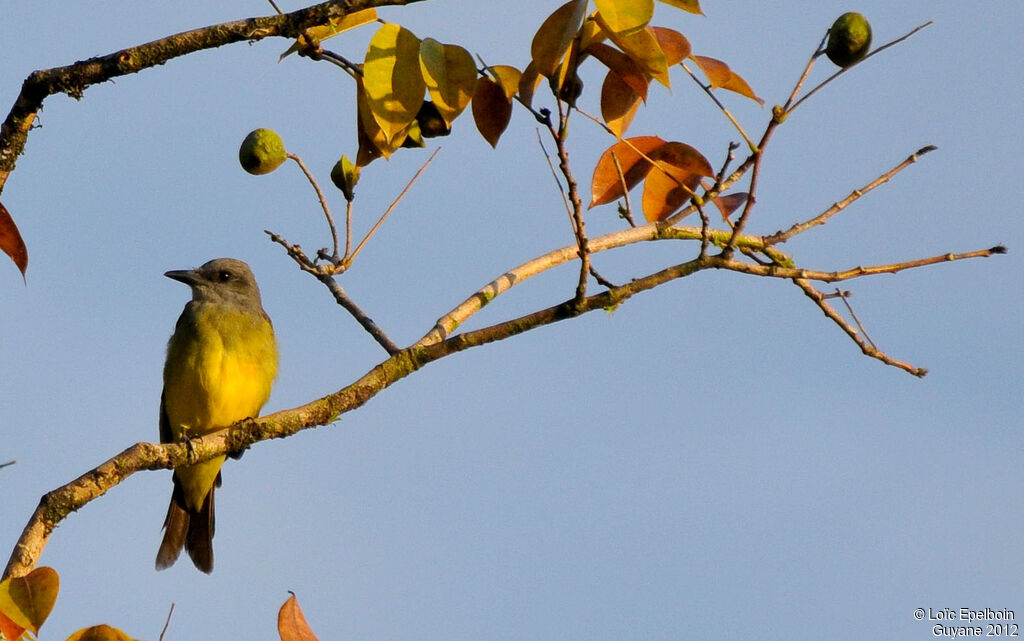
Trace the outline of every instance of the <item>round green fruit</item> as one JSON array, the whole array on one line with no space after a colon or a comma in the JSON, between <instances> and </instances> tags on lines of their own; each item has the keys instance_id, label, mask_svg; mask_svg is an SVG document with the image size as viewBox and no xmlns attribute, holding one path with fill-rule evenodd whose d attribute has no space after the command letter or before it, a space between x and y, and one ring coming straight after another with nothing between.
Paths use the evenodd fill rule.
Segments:
<instances>
[{"instance_id":1,"label":"round green fruit","mask_svg":"<svg viewBox=\"0 0 1024 641\"><path fill-rule=\"evenodd\" d=\"M832 62L842 68L848 67L864 58L868 52L870 47L872 36L870 24L862 14L854 12L843 13L835 22L830 29L825 53Z\"/></svg>"},{"instance_id":2,"label":"round green fruit","mask_svg":"<svg viewBox=\"0 0 1024 641\"><path fill-rule=\"evenodd\" d=\"M282 140L276 132L268 129L260 128L249 133L242 142L239 151L239 161L243 169L252 175L260 175L272 172L286 160L287 156Z\"/></svg>"}]
</instances>

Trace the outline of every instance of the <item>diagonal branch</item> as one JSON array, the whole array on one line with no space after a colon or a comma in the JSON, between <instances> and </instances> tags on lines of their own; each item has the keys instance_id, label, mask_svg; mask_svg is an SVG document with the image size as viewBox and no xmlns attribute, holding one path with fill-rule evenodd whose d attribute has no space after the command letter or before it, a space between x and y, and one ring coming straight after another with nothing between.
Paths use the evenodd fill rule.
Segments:
<instances>
[{"instance_id":1,"label":"diagonal branch","mask_svg":"<svg viewBox=\"0 0 1024 641\"><path fill-rule=\"evenodd\" d=\"M812 219L795 224L784 232L780 231L764 238L766 244L771 245L785 242L790 238L811 228L825 223L830 218L847 207L862 196L892 179L898 173L910 165L917 162L920 156L935 150L935 146L930 145L920 149L908 157L902 162L860 189L856 189L841 201L834 203L831 207Z\"/></svg>"}]
</instances>

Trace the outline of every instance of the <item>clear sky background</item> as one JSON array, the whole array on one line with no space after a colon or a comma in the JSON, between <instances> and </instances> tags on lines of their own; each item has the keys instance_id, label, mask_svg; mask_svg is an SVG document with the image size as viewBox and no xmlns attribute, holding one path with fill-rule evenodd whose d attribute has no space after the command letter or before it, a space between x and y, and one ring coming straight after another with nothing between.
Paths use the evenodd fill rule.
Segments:
<instances>
[{"instance_id":1,"label":"clear sky background","mask_svg":"<svg viewBox=\"0 0 1024 641\"><path fill-rule=\"evenodd\" d=\"M781 127L767 152L751 233L771 233L814 215L928 143L939 149L827 224L785 245L806 268L842 269L1007 244L1009 255L848 282L857 314L884 351L932 370L924 381L865 357L794 285L709 271L637 297L611 314L595 313L431 364L333 425L253 447L240 462L227 463L217 505L216 571L205 577L184 560L166 573L152 570L171 485L168 471L137 474L59 525L41 560L61 574L61 595L41 638L62 639L80 627L106 621L139 638L156 639L172 601L176 606L167 639L276 639L276 610L293 590L320 639L396 640L793 639L932 638L932 622L914 620L914 608L1011 608L1024 620L1022 353L1021 107L1024 101L1019 2L749 2L705 0L702 18L659 4L654 22L682 30L698 54L726 59L768 103L765 108L733 94L721 97L750 132L760 132L833 19L848 9L867 14L879 45L932 18L936 24L831 84ZM283 362L267 411L290 408L337 390L383 359L384 352L262 233L269 228L310 250L328 244L328 231L309 187L293 164L265 177L248 176L237 165L237 145L255 127L272 127L324 180L340 153L355 153L353 84L337 68L294 57L278 64L284 39L207 51L87 90L82 101L51 97L2 196L30 247L27 287L11 264L0 262L0 461L19 461L0 471L0 546L4 560L42 494L65 483L135 442L155 440L165 343L189 291L161 274L225 255L251 263L278 336ZM445 311L508 268L573 240L530 117L519 109L495 152L464 117L436 160L341 282L353 297L401 345L417 340ZM260 1L145 3L109 0L97 3L6 3L0 23L0 105L6 113L26 75L198 26L270 12ZM459 42L491 64L526 65L531 35L558 1L434 0L381 15L443 42ZM671 93L657 86L629 132L689 142L718 164L735 131L679 69ZM358 188L357 226L364 231L430 153L421 149L371 164ZM575 283L575 265L531 280L494 302L470 327L496 322L568 298ZM620 283L696 253L697 247L668 242L594 257L603 275ZM610 139L585 119L575 119L571 152L582 184ZM328 43L352 58L361 58L372 27ZM587 213L592 235L620 228L613 206ZM592 62L582 105L595 113L600 76ZM822 59L811 82L833 71Z\"/></svg>"}]
</instances>

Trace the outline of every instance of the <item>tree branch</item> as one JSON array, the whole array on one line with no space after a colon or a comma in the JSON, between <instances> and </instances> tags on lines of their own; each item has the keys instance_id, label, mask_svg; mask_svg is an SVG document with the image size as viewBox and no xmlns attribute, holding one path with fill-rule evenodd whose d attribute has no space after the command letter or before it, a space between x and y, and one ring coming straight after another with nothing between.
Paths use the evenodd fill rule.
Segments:
<instances>
[{"instance_id":1,"label":"tree branch","mask_svg":"<svg viewBox=\"0 0 1024 641\"><path fill-rule=\"evenodd\" d=\"M32 72L24 81L19 95L0 128L0 194L10 173L14 170L17 158L24 150L28 134L45 99L51 95L63 93L79 100L89 86L163 64L175 58L241 41L255 41L270 37L298 38L309 27L326 24L330 19L363 9L384 6L401 6L425 0L333 0L281 15L243 19L195 29L65 66Z\"/></svg>"}]
</instances>

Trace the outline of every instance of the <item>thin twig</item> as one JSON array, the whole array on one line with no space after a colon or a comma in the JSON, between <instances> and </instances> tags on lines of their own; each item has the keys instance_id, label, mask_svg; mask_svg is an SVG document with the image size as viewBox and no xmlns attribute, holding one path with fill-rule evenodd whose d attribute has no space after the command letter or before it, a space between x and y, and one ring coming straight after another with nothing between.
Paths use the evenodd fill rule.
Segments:
<instances>
[{"instance_id":1,"label":"thin twig","mask_svg":"<svg viewBox=\"0 0 1024 641\"><path fill-rule=\"evenodd\" d=\"M855 189L844 199L835 203L829 208L817 216L809 220L795 224L785 231L780 231L770 236L765 237L765 243L771 245L785 242L791 237L816 226L824 224L831 217L847 207L862 196L890 180L898 173L918 160L923 155L935 150L935 146L929 145L918 150L909 156L905 160L860 189Z\"/></svg>"},{"instance_id":2,"label":"thin twig","mask_svg":"<svg viewBox=\"0 0 1024 641\"><path fill-rule=\"evenodd\" d=\"M594 277L597 282L604 287L609 289L613 289L617 286L610 281L606 279L595 269L592 266L590 269L590 275Z\"/></svg>"},{"instance_id":3,"label":"thin twig","mask_svg":"<svg viewBox=\"0 0 1024 641\"><path fill-rule=\"evenodd\" d=\"M556 102L559 112L559 125L557 130L549 124L548 129L554 141L559 162L558 167L566 183L567 197L571 205L570 216L576 239L580 261L580 268L576 291L575 300L582 302L586 296L587 279L590 273L590 252L582 212L582 204L578 192L578 185L572 173L566 143L568 132L568 123L571 112L571 108L563 110L562 102L556 94Z\"/></svg>"},{"instance_id":4,"label":"thin twig","mask_svg":"<svg viewBox=\"0 0 1024 641\"><path fill-rule=\"evenodd\" d=\"M546 160L557 188L562 198L567 213L571 221L572 215L572 209L567 196L559 178L556 170L550 156L545 147L539 128L536 131L539 145Z\"/></svg>"},{"instance_id":5,"label":"thin twig","mask_svg":"<svg viewBox=\"0 0 1024 641\"><path fill-rule=\"evenodd\" d=\"M612 159L617 172L621 187L623 192L625 205L621 210L621 214L627 221L631 227L637 227L633 218L629 190L621 166L616 153L613 149L611 152Z\"/></svg>"},{"instance_id":6,"label":"thin twig","mask_svg":"<svg viewBox=\"0 0 1024 641\"><path fill-rule=\"evenodd\" d=\"M756 152L758 148L750 138L742 127L720 100L714 94L710 87L703 84L684 62L679 63L698 86L702 88L734 126L746 142L752 152Z\"/></svg>"},{"instance_id":7,"label":"thin twig","mask_svg":"<svg viewBox=\"0 0 1024 641\"><path fill-rule=\"evenodd\" d=\"M266 230L272 241L284 247L289 255L303 271L311 274L324 284L335 298L336 302L352 315L361 326L390 354L396 354L400 349L372 319L361 310L347 294L333 276L329 265L315 265L302 250L300 246L291 244L279 235Z\"/></svg>"},{"instance_id":8,"label":"thin twig","mask_svg":"<svg viewBox=\"0 0 1024 641\"><path fill-rule=\"evenodd\" d=\"M16 464L18 462L15 460L10 460L10 461L0 464L0 468L2 468Z\"/></svg>"},{"instance_id":9,"label":"thin twig","mask_svg":"<svg viewBox=\"0 0 1024 641\"><path fill-rule=\"evenodd\" d=\"M829 34L830 29L826 31L822 39L815 51L810 57L801 75L787 100L780 110L783 117L787 110L788 110L806 81L813 66L818 57L823 53Z\"/></svg>"},{"instance_id":10,"label":"thin twig","mask_svg":"<svg viewBox=\"0 0 1024 641\"><path fill-rule=\"evenodd\" d=\"M353 201L349 200L348 199L346 209L346 226L345 257L350 256L352 233L353 207L354 206Z\"/></svg>"},{"instance_id":11,"label":"thin twig","mask_svg":"<svg viewBox=\"0 0 1024 641\"><path fill-rule=\"evenodd\" d=\"M836 288L834 295L842 300L850 315L856 324L859 332L873 348L877 349L877 346L871 338L848 301L847 291L845 293L838 288Z\"/></svg>"},{"instance_id":12,"label":"thin twig","mask_svg":"<svg viewBox=\"0 0 1024 641\"><path fill-rule=\"evenodd\" d=\"M170 606L168 614L165 620L164 625L158 638L158 641L163 641L171 619L174 610L175 604L172 602ZM272 5L274 3L270 0ZM276 5L274 5L276 10Z\"/></svg>"},{"instance_id":13,"label":"thin twig","mask_svg":"<svg viewBox=\"0 0 1024 641\"><path fill-rule=\"evenodd\" d=\"M339 242L338 235L335 223L325 196L315 178L298 155L290 153L286 156L296 162L314 189L319 200L322 209L329 225L333 242L333 246L332 261L336 262L341 259L338 254Z\"/></svg>"},{"instance_id":14,"label":"thin twig","mask_svg":"<svg viewBox=\"0 0 1024 641\"><path fill-rule=\"evenodd\" d=\"M860 348L864 354L887 364L904 370L920 378L927 374L928 369L916 367L908 363L893 359L866 341L859 335L857 330L853 327L833 308L826 301L823 294L815 288L806 279L796 278L792 281L803 290L805 294L815 302L825 315L837 324Z\"/></svg>"},{"instance_id":15,"label":"thin twig","mask_svg":"<svg viewBox=\"0 0 1024 641\"><path fill-rule=\"evenodd\" d=\"M793 104L784 110L784 117L790 114L805 101L836 78L851 69L855 66L861 64L873 56L907 39L915 34L919 31L931 25L935 21L929 20L930 21L916 27L906 34L875 49L860 60L848 66L837 71L812 89Z\"/></svg>"},{"instance_id":16,"label":"thin twig","mask_svg":"<svg viewBox=\"0 0 1024 641\"><path fill-rule=\"evenodd\" d=\"M349 266L365 245L376 232L388 216L402 200L408 191L427 167L428 167L439 152L441 148L437 148L412 177L392 203L388 207L370 230L364 237L356 247L352 254L347 256L342 263L343 270Z\"/></svg>"}]
</instances>

